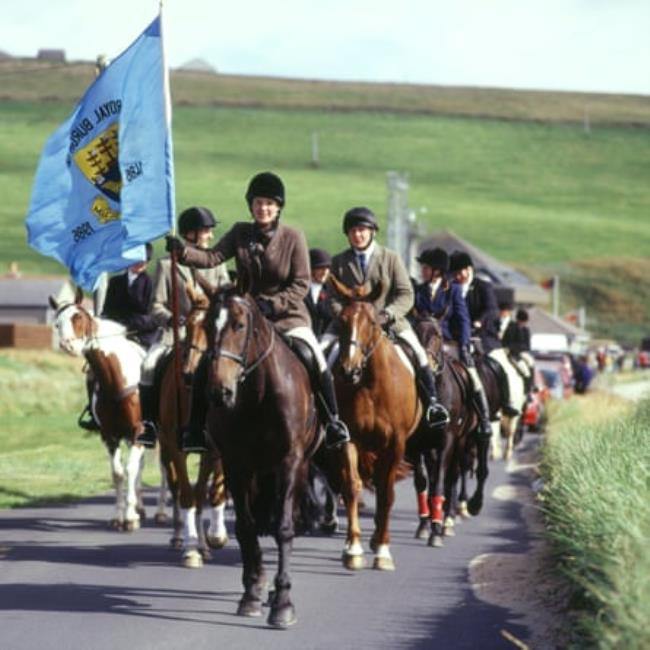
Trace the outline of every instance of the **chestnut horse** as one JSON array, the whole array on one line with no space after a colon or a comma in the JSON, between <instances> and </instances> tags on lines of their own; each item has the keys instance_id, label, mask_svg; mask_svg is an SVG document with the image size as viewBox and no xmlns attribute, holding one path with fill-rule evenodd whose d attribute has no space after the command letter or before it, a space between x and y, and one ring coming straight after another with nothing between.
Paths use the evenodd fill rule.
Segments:
<instances>
[{"instance_id":1,"label":"chestnut horse","mask_svg":"<svg viewBox=\"0 0 650 650\"><path fill-rule=\"evenodd\" d=\"M179 423L179 401L182 420L186 421L189 414L189 397L192 377L200 359L207 347L207 340L204 325L210 299L205 293L194 290L190 284L185 286L193 306L186 318L186 337L183 346L182 376L184 381L179 390L172 356L166 359L161 381L158 415L158 438L160 445L161 464L166 471L169 489L172 495L173 515L173 533L171 541L172 546L182 549L182 565L189 568L201 567L204 561L210 557L210 548L218 549L223 547L228 541L224 518L226 492L220 453L216 448L201 453L196 481L193 486L189 476L187 454L181 450L178 439ZM211 476L212 480L209 489L210 523L206 534L202 520L202 514Z\"/></svg>"},{"instance_id":2,"label":"chestnut horse","mask_svg":"<svg viewBox=\"0 0 650 650\"><path fill-rule=\"evenodd\" d=\"M348 522L347 536L343 553L343 562L347 569L362 569L365 565L358 510L362 484L373 485L376 492L375 528L369 544L375 554L373 568L383 570L394 570L395 566L389 547L390 539L389 530L390 514L394 500L394 485L400 471L407 440L415 429L422 415L422 408L417 392L413 371L377 322L377 311L372 304L376 294L366 286L351 288L330 275L333 287L345 303L337 319L340 353L334 372L336 392L341 416L350 429L351 441L346 447L345 457L342 464L341 489L345 503Z\"/></svg>"},{"instance_id":3,"label":"chestnut horse","mask_svg":"<svg viewBox=\"0 0 650 650\"><path fill-rule=\"evenodd\" d=\"M116 513L109 523L114 528L131 531L139 527L144 512L141 489L141 477L144 449L143 445L133 444L135 436L143 430L138 389L141 362L144 357L144 350L136 343L126 338L126 329L116 322L95 317L82 306L83 292L77 289L74 303L58 304L52 296L48 301L55 312L54 326L57 332L60 348L71 355L85 358L94 382L94 393L91 406L100 425L100 435L110 455L112 479L116 494ZM126 468L123 466L120 444L124 439L130 447ZM164 514L164 489L159 492L158 514Z\"/></svg>"},{"instance_id":4,"label":"chestnut horse","mask_svg":"<svg viewBox=\"0 0 650 650\"><path fill-rule=\"evenodd\" d=\"M296 622L295 608L290 599L290 558L295 529L294 514L306 480L310 455L318 443L318 420L308 372L274 328L263 316L251 296L240 296L231 291L217 294L213 302L212 330L209 334L210 366L208 376L208 392L211 402L208 416L209 432L222 453L227 484L233 500L236 516L236 534L242 556L244 593L239 603L237 614L244 616L260 616L266 583L258 534L273 534L278 547L278 567L275 579L275 590L270 594L268 624L285 629Z\"/></svg>"}]
</instances>

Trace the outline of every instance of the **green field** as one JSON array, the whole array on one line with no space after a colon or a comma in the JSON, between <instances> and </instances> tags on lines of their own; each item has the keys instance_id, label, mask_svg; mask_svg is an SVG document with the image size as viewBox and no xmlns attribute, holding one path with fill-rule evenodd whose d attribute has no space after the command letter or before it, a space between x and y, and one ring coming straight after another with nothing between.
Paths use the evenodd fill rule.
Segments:
<instances>
[{"instance_id":1,"label":"green field","mask_svg":"<svg viewBox=\"0 0 650 650\"><path fill-rule=\"evenodd\" d=\"M286 180L288 199L283 219L304 229L311 245L337 251L346 245L340 227L342 213L353 205L366 204L375 209L384 224L387 197L386 171L407 172L410 182L409 202L426 230L449 229L501 259L528 272L534 279L558 272L563 280L563 309L585 304L594 331L635 342L650 319L650 294L639 296L638 274L645 277L650 251L650 103L647 98L547 93L527 93L363 84L328 84L176 74L171 88L176 102L173 121L178 210L195 203L211 207L225 227L247 216L243 196L247 181L256 170L273 169ZM17 260L24 271L55 273L64 269L26 247L24 223L34 170L46 138L66 117L87 80L89 70L78 66L72 78L49 73L50 93L30 75L8 75L0 66L0 77L8 81L0 106L0 223L5 234L0 242L0 261ZM580 109L587 102L596 107L589 134L583 127ZM315 131L319 135L320 167L311 166L311 137Z\"/></svg>"}]
</instances>

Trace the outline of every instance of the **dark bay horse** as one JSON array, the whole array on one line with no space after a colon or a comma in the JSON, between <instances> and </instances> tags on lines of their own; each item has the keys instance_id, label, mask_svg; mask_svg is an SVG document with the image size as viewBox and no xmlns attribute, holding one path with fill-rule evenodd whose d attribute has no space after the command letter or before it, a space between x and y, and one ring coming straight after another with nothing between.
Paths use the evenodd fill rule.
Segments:
<instances>
[{"instance_id":1,"label":"dark bay horse","mask_svg":"<svg viewBox=\"0 0 650 650\"><path fill-rule=\"evenodd\" d=\"M266 581L258 535L273 534L278 547L278 567L274 582L275 588L269 598L270 608L268 624L285 629L296 622L295 608L291 601L290 556L295 530L294 518L299 498L307 477L309 456L317 443L318 422L313 395L307 371L269 321L265 320L252 297L228 291L214 296L212 317L213 331L208 333L210 361L208 388L211 403L208 419L210 433L223 455L227 485L233 499L236 515L236 533L242 556L244 593L239 603L238 614L244 616L260 616Z\"/></svg>"},{"instance_id":2,"label":"dark bay horse","mask_svg":"<svg viewBox=\"0 0 650 650\"><path fill-rule=\"evenodd\" d=\"M182 345L183 360L181 386L177 380L173 358L169 357L164 363L161 382L158 415L158 435L161 463L166 472L173 505L173 533L171 542L174 547L182 549L182 565L189 568L201 567L204 560L210 558L210 548L221 549L228 541L224 516L226 497L225 483L220 452L215 448L200 454L198 472L195 483L191 482L187 454L180 447L178 437L179 426L185 423L189 415L191 379L202 355L207 348L207 338L204 326L211 299L204 292L195 291L190 284L185 286L193 306L186 318L186 338ZM209 527L206 534L201 518L206 497L211 508Z\"/></svg>"},{"instance_id":3,"label":"dark bay horse","mask_svg":"<svg viewBox=\"0 0 650 650\"><path fill-rule=\"evenodd\" d=\"M394 484L400 473L407 440L415 429L422 415L422 409L418 396L413 372L378 323L376 310L372 304L374 293L367 287L349 288L331 275L331 282L337 292L346 302L337 320L339 334L340 356L334 371L336 392L341 416L350 429L351 441L347 446L343 464L341 489L346 507L348 527L343 557L344 565L350 569L362 569L365 565L358 510L362 484L372 485L376 492L375 528L369 545L375 553L373 568L394 571L395 565L390 552L389 520L394 498Z\"/></svg>"},{"instance_id":4,"label":"dark bay horse","mask_svg":"<svg viewBox=\"0 0 650 650\"><path fill-rule=\"evenodd\" d=\"M454 348L444 346L438 322L430 318L417 319L415 329L426 351L435 374L439 397L450 413L450 423L443 428L431 431L421 425L409 442L407 454L414 467L414 481L417 494L420 523L416 537L428 537L428 543L433 546L442 546L443 535L452 535L455 515L477 515L483 506L484 488L488 475L488 441L474 435L480 421L473 400L473 387L468 371L452 353ZM492 393L492 386L488 386L488 401L491 405L491 420L498 420L499 396ZM475 472L476 486L471 499L467 495L467 476L470 471Z\"/></svg>"},{"instance_id":5,"label":"dark bay horse","mask_svg":"<svg viewBox=\"0 0 650 650\"><path fill-rule=\"evenodd\" d=\"M50 296L50 305L55 311L54 326L57 332L60 348L69 354L85 358L93 384L93 397L91 406L100 425L100 436L110 455L111 473L116 496L115 515L109 523L114 528L130 531L137 529L144 514L141 487L141 475L144 457L144 446L134 444L134 437L143 430L138 389L141 362L144 357L144 350L137 344L126 337L126 329L116 322L94 317L83 305L83 292L78 288L74 302L59 304ZM123 440L129 445L129 453L126 466L122 463L121 446ZM164 493L161 489L159 511L164 513Z\"/></svg>"}]
</instances>

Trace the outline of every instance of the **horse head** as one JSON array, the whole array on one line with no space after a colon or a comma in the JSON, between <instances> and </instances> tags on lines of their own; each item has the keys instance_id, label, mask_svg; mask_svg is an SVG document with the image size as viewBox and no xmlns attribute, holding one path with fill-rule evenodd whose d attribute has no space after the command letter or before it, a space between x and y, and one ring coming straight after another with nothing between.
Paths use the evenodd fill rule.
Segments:
<instances>
[{"instance_id":1,"label":"horse head","mask_svg":"<svg viewBox=\"0 0 650 650\"><path fill-rule=\"evenodd\" d=\"M68 303L59 303L50 295L49 304L56 311L53 325L57 332L60 348L72 356L81 356L88 341L94 334L97 327L92 315L82 306L83 294L82 288L77 288L74 302Z\"/></svg>"},{"instance_id":2,"label":"horse head","mask_svg":"<svg viewBox=\"0 0 650 650\"><path fill-rule=\"evenodd\" d=\"M185 287L192 306L185 320L186 334L182 370L183 379L186 385L191 386L192 378L201 358L207 347L206 318L211 302L211 294L207 293L205 289L201 291L196 290L189 282Z\"/></svg>"},{"instance_id":3,"label":"horse head","mask_svg":"<svg viewBox=\"0 0 650 650\"><path fill-rule=\"evenodd\" d=\"M238 390L247 378L269 354L273 345L274 335L273 326L264 318L251 295L240 296L233 288L218 293L213 299L211 314L212 337L211 366L209 391L214 402L229 409L234 408L237 402Z\"/></svg>"},{"instance_id":4,"label":"horse head","mask_svg":"<svg viewBox=\"0 0 650 650\"><path fill-rule=\"evenodd\" d=\"M414 323L414 329L418 338L426 352L430 365L435 373L439 370L443 362L443 339L441 326L439 321L432 316L423 316L416 313L416 319Z\"/></svg>"},{"instance_id":5,"label":"horse head","mask_svg":"<svg viewBox=\"0 0 650 650\"><path fill-rule=\"evenodd\" d=\"M361 381L364 370L371 356L382 337L383 333L377 319L377 311L372 303L381 293L381 285L376 286L373 290L368 284L354 287L349 287L332 275L330 281L336 292L343 300L344 304L338 318L340 341L340 348L339 365L341 374L344 380L353 385L358 385Z\"/></svg>"}]
</instances>

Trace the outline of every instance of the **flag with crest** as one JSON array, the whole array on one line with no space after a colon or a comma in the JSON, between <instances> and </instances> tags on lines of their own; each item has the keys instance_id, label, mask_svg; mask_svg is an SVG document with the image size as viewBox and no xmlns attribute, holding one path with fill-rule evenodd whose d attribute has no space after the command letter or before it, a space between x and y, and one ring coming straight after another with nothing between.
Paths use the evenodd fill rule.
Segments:
<instances>
[{"instance_id":1,"label":"flag with crest","mask_svg":"<svg viewBox=\"0 0 650 650\"><path fill-rule=\"evenodd\" d=\"M95 289L102 272L122 270L145 257L144 243L160 237L172 228L174 216L174 183L168 76L163 54L160 14L139 37L99 75L86 92L72 114L46 142L36 173L27 220L28 243L40 253L53 257L66 266L76 283L89 290Z\"/></svg>"}]
</instances>

